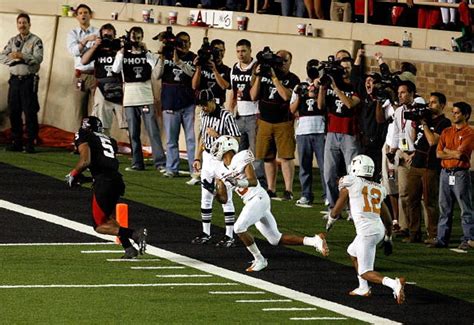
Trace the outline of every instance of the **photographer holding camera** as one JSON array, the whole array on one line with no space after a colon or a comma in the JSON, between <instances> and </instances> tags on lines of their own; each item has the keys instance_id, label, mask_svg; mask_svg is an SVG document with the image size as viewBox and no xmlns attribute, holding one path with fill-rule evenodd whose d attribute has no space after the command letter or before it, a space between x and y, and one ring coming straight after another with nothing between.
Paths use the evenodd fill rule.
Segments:
<instances>
[{"instance_id":1,"label":"photographer holding camera","mask_svg":"<svg viewBox=\"0 0 474 325\"><path fill-rule=\"evenodd\" d=\"M329 202L329 210L333 209L339 194L337 182L338 172L338 167L341 165L348 166L352 160L353 157L359 154L359 145L356 135L356 130L355 107L361 102L350 80L352 65L352 60L349 58L344 58L339 61L335 61L334 57L330 56L327 62L322 62L323 68L323 74L320 79L321 85L319 93L321 104L321 108L326 108L328 116L326 140L324 150L324 179L326 183L326 196Z\"/></svg>"},{"instance_id":2,"label":"photographer holding camera","mask_svg":"<svg viewBox=\"0 0 474 325\"><path fill-rule=\"evenodd\" d=\"M432 92L429 101L429 105L425 108L420 109L414 112L413 120L416 122L416 140L414 144L415 150L410 168L408 174L407 186L408 190L408 200L409 226L410 240L413 239L421 238L421 204L422 196L426 213L426 217L425 222L428 238L425 243L429 244L435 241L436 237L439 214L438 205L439 182L440 168L441 170L440 160L436 158L436 150L439 137L443 130L451 125L451 121L444 116L443 111L446 104L446 98L444 94L437 92Z\"/></svg>"},{"instance_id":3,"label":"photographer holding camera","mask_svg":"<svg viewBox=\"0 0 474 325\"><path fill-rule=\"evenodd\" d=\"M289 51L281 50L275 54L267 47L257 54L258 66L257 64L250 93L252 101L259 100L260 118L258 124L256 147L256 159L264 159L264 166L268 187L268 193L271 198L276 198L276 183L278 166L276 158L277 154L281 160L282 172L285 184L285 189L282 200L293 200L292 190L294 174L294 155L295 151L294 128L294 117L289 108L292 89L301 82L298 77L290 71L292 55Z\"/></svg>"},{"instance_id":4,"label":"photographer holding camera","mask_svg":"<svg viewBox=\"0 0 474 325\"><path fill-rule=\"evenodd\" d=\"M326 196L324 177L324 154L325 134L326 120L325 116L326 112L320 108L318 104L319 82L318 60L312 59L307 62L306 68L308 79L297 85L293 91L290 103L290 110L293 114L297 114L296 140L299 160L299 178L301 185L301 198L295 202L297 206L306 208L311 207L314 200L312 185L313 183L313 157L316 156L317 162L319 168L323 192L323 196Z\"/></svg>"},{"instance_id":5,"label":"photographer holding camera","mask_svg":"<svg viewBox=\"0 0 474 325\"><path fill-rule=\"evenodd\" d=\"M99 31L100 37L96 39L94 45L81 56L81 64L86 65L93 61L94 63L94 74L97 81L97 88L94 95L94 103L92 112L92 116L96 116L102 121L104 134L110 135L114 115L117 119L118 124L121 129L126 129L127 125L122 105L123 95L123 82L121 74L112 72L112 66L116 55L121 46L121 41L116 38L116 28L111 24L107 23L102 26Z\"/></svg>"},{"instance_id":6,"label":"photographer holding camera","mask_svg":"<svg viewBox=\"0 0 474 325\"><path fill-rule=\"evenodd\" d=\"M149 137L155 169L159 170L163 168L166 159L161 141L161 135L159 127L156 120L153 93L152 94L151 75L152 69L156 64L157 56L148 51L143 41L144 33L141 27L136 26L131 28L127 38L124 41L124 47L117 53L111 70L116 73L122 73L124 84L124 89L123 104L127 121L132 151L132 166L126 168L127 171L141 171L145 169L141 141L140 137L141 131L141 119L142 117Z\"/></svg>"},{"instance_id":7,"label":"photographer holding camera","mask_svg":"<svg viewBox=\"0 0 474 325\"><path fill-rule=\"evenodd\" d=\"M162 44L159 51L160 57L156 68L157 78L162 80L161 97L163 116L163 123L165 130L167 141L167 156L165 177L173 177L178 176L179 162L179 141L180 127L182 124L185 134L187 155L188 159L188 167L191 174L193 173L193 162L195 154L196 140L194 130L195 108L195 99L194 92L192 88L192 78L196 69L193 64L196 54L190 51L191 42L189 34L185 32L179 32L175 38L170 29L161 36Z\"/></svg>"}]
</instances>

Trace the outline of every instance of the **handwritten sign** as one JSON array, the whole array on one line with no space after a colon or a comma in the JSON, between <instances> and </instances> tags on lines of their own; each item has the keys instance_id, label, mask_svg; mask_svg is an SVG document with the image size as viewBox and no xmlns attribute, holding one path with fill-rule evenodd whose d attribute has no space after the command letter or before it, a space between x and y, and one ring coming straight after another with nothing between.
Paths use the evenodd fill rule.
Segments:
<instances>
[{"instance_id":1,"label":"handwritten sign","mask_svg":"<svg viewBox=\"0 0 474 325\"><path fill-rule=\"evenodd\" d=\"M202 21L214 28L232 29L233 28L232 24L233 20L233 11L204 10L190 10L190 15L194 17L194 21L197 19L199 11L201 11Z\"/></svg>"}]
</instances>

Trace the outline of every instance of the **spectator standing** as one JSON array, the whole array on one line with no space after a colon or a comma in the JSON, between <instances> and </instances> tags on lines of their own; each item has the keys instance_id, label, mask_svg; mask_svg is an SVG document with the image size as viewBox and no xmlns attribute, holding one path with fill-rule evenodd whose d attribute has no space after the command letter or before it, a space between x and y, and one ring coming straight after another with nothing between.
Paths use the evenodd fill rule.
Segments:
<instances>
[{"instance_id":1,"label":"spectator standing","mask_svg":"<svg viewBox=\"0 0 474 325\"><path fill-rule=\"evenodd\" d=\"M198 97L198 105L202 108L200 134L195 157L193 164L194 169L201 173L201 203L202 233L192 240L192 244L208 244L211 239L212 206L214 196L213 189L208 186L213 185L218 162L210 152L213 145L221 135L230 135L234 137L239 137L240 133L236 122L230 111L224 110L222 106L217 104L213 94L208 88L200 91ZM226 229L226 234L217 244L218 247L234 247L233 231L235 219L235 210L232 199L232 192L230 187L227 192L228 200L222 204L224 214Z\"/></svg>"},{"instance_id":2,"label":"spectator standing","mask_svg":"<svg viewBox=\"0 0 474 325\"><path fill-rule=\"evenodd\" d=\"M440 165L440 161L436 157L436 148L440 135L443 130L451 125L451 121L444 116L443 111L446 104L446 98L443 93L433 92L430 96L428 108L431 116L427 116L416 122L416 140L414 144L415 151L408 174L407 184L408 190L408 201L407 199L409 218L409 238L405 239L406 242L412 242L417 238L421 237L421 202L423 198L426 215L426 222L425 222L428 238L425 242L429 243L435 239L439 214L437 203L438 203Z\"/></svg>"},{"instance_id":3,"label":"spectator standing","mask_svg":"<svg viewBox=\"0 0 474 325\"><path fill-rule=\"evenodd\" d=\"M118 44L114 40L116 36L116 32L115 27L111 24L106 24L101 27L99 32L100 38L97 38L93 46L82 55L81 63L85 65L92 61L94 62L94 75L97 81L97 87L94 97L94 103L92 115L97 117L102 121L105 134L109 134L113 123L114 115L117 120L118 124L121 129L127 129L127 124L122 104L123 98L123 84L122 75L118 73L114 73L112 70L113 63L118 50Z\"/></svg>"},{"instance_id":4,"label":"spectator standing","mask_svg":"<svg viewBox=\"0 0 474 325\"><path fill-rule=\"evenodd\" d=\"M309 18L318 19L325 19L324 15L323 4L323 0L304 0L305 5L308 13Z\"/></svg>"},{"instance_id":5,"label":"spectator standing","mask_svg":"<svg viewBox=\"0 0 474 325\"><path fill-rule=\"evenodd\" d=\"M258 101L252 99L250 93L252 77L256 64L257 60L252 57L251 42L246 39L241 39L236 44L236 52L238 61L233 66L231 70L231 98L230 109L235 115L241 135L239 146L239 151L249 149L255 154L256 152L256 142L258 115L259 111L258 106ZM259 159L253 162L257 177L261 185L267 189L267 182L265 176L263 161Z\"/></svg>"},{"instance_id":6,"label":"spectator standing","mask_svg":"<svg viewBox=\"0 0 474 325\"><path fill-rule=\"evenodd\" d=\"M458 249L467 250L474 239L474 211L472 205L472 186L470 174L470 160L472 152L474 148L474 130L470 127L468 123L472 110L470 105L464 102L458 102L453 105L453 125L442 132L437 147L437 156L441 161L442 168L440 177L439 198L440 217L438 223L436 243L432 244L431 247L447 247L450 241L453 217L454 199L458 202L461 210L461 222L463 233Z\"/></svg>"},{"instance_id":7,"label":"spectator standing","mask_svg":"<svg viewBox=\"0 0 474 325\"><path fill-rule=\"evenodd\" d=\"M324 176L324 147L326 132L325 133L326 124L325 111L318 106L319 78L315 78L317 75L317 68L318 64L317 60L309 60L306 67L308 76L307 80L297 85L293 91L290 103L290 112L297 115L296 139L299 162L299 178L301 186L301 198L295 202L298 207L311 207L314 200L313 187L313 157L316 157L320 173L321 182L324 199L326 195Z\"/></svg>"},{"instance_id":8,"label":"spectator standing","mask_svg":"<svg viewBox=\"0 0 474 325\"><path fill-rule=\"evenodd\" d=\"M99 34L99 30L89 24L92 16L92 10L87 4L80 4L76 9L75 15L80 27L75 28L68 33L67 38L67 48L74 59L74 83L76 91L74 93L74 116L78 121L84 117L88 116L89 108L89 102L94 93L96 85L96 80L94 76L94 64L92 61L85 65L81 63L81 57L88 49L92 47Z\"/></svg>"},{"instance_id":9,"label":"spectator standing","mask_svg":"<svg viewBox=\"0 0 474 325\"><path fill-rule=\"evenodd\" d=\"M119 51L116 56L113 64L112 71L116 73L122 73L124 84L124 93L123 104L127 121L132 149L132 165L126 168L127 171L141 171L145 169L142 149L142 145L140 137L141 133L141 119L143 119L148 135L152 151L153 160L155 168L160 171L164 169L166 159L161 140L161 135L159 127L156 120L155 110L151 82L151 72L157 61L158 57L147 50L146 45L143 41L144 33L141 27L135 26L130 29L130 39L126 41L124 48Z\"/></svg>"},{"instance_id":10,"label":"spectator standing","mask_svg":"<svg viewBox=\"0 0 474 325\"><path fill-rule=\"evenodd\" d=\"M281 0L281 7L282 15L285 16L289 16L304 17L306 9L305 7L304 0ZM295 13L295 15L292 14Z\"/></svg>"},{"instance_id":11,"label":"spectator standing","mask_svg":"<svg viewBox=\"0 0 474 325\"><path fill-rule=\"evenodd\" d=\"M35 140L37 139L39 127L37 114L40 108L37 95L39 79L38 73L40 65L43 60L43 44L41 39L30 32L31 23L29 15L25 13L20 13L16 19L16 23L19 34L11 38L0 54L0 62L9 66L10 77L9 81L8 102L8 106L10 113L9 117L11 126L11 143L6 149L10 151L23 151L23 125L22 114L24 114L27 134L27 141L25 149L26 153L35 153Z\"/></svg>"},{"instance_id":12,"label":"spectator standing","mask_svg":"<svg viewBox=\"0 0 474 325\"><path fill-rule=\"evenodd\" d=\"M262 70L262 64L258 64L256 68L254 81L250 91L252 100L259 99L259 103L260 117L257 134L256 149L256 155L258 159L263 159L268 186L268 192L271 198L276 198L276 184L278 167L276 157L278 156L281 160L283 178L285 183L285 189L282 200L293 200L293 195L292 190L294 174L294 154L295 150L294 129L294 118L289 108L289 104L291 97L291 91L301 81L294 73L290 72L290 68L292 60L292 55L289 51L281 50L276 53L282 60L282 67L267 67L268 71Z\"/></svg>"},{"instance_id":13,"label":"spectator standing","mask_svg":"<svg viewBox=\"0 0 474 325\"><path fill-rule=\"evenodd\" d=\"M157 65L157 78L162 80L161 98L163 114L163 123L165 130L167 141L167 150L166 171L163 176L170 177L178 176L179 162L179 140L180 128L182 124L185 134L189 172L193 174L193 166L196 144L194 130L195 106L195 98L192 87L192 79L195 69L193 62L197 55L190 51L191 41L189 34L185 32L181 32L176 35L177 44L171 53L164 53L164 45L160 49L160 58Z\"/></svg>"}]
</instances>

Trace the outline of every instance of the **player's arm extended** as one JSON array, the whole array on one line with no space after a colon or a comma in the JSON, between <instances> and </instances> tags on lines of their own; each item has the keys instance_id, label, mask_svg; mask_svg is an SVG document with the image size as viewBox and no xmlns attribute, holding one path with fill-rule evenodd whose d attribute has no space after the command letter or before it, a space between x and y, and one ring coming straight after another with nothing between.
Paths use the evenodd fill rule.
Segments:
<instances>
[{"instance_id":1,"label":"player's arm extended","mask_svg":"<svg viewBox=\"0 0 474 325\"><path fill-rule=\"evenodd\" d=\"M346 206L349 196L349 192L347 188L341 188L339 192L339 196L332 210L331 211L331 217L335 218L333 217L340 215L340 214Z\"/></svg>"},{"instance_id":2,"label":"player's arm extended","mask_svg":"<svg viewBox=\"0 0 474 325\"><path fill-rule=\"evenodd\" d=\"M385 202L382 202L381 209L381 215L382 221L385 227L386 231L386 235L390 237L392 234L392 220L390 212Z\"/></svg>"},{"instance_id":3,"label":"player's arm extended","mask_svg":"<svg viewBox=\"0 0 474 325\"><path fill-rule=\"evenodd\" d=\"M215 181L216 191L216 195L215 193L216 198L219 203L224 204L227 202L228 198L227 194L227 190L226 186L222 180L220 179L216 179Z\"/></svg>"}]
</instances>

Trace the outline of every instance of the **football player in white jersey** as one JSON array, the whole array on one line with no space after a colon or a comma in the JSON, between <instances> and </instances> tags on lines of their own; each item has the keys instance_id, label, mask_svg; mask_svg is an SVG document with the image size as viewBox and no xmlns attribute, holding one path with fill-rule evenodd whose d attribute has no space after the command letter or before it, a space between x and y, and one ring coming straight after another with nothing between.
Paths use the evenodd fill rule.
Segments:
<instances>
[{"instance_id":1,"label":"football player in white jersey","mask_svg":"<svg viewBox=\"0 0 474 325\"><path fill-rule=\"evenodd\" d=\"M374 163L371 158L365 155L358 155L352 159L349 169L349 174L339 180L339 196L334 207L330 213L328 220L328 229L336 219L332 217L339 215L349 201L351 213L356 230L356 237L348 247L347 251L357 272L359 281L359 287L350 292L350 295L370 296L371 292L368 282L379 283L391 288L398 304L404 303L405 299L404 288L406 281L403 277L392 279L374 271L374 266L376 246L382 239L386 256L392 253L391 235L392 225L390 214L387 207L383 201L386 195L386 189L378 183L370 181L374 171Z\"/></svg>"},{"instance_id":2,"label":"football player in white jersey","mask_svg":"<svg viewBox=\"0 0 474 325\"><path fill-rule=\"evenodd\" d=\"M234 188L235 192L240 196L245 204L234 226L234 231L239 237L250 252L254 258L251 266L245 270L251 272L260 271L265 268L268 264L267 260L263 257L256 244L253 237L247 229L254 224L271 245L299 245L312 246L325 257L329 254L329 250L325 238L323 234L319 234L312 237L303 237L285 234L280 233L275 219L270 210L270 198L267 193L260 185L256 177L252 162L254 161L254 157L251 151L245 150L238 152L238 143L236 139L230 136L222 136L212 145L211 154L222 162L217 167L216 174L215 191L216 197L219 202L227 202L227 186Z\"/></svg>"}]
</instances>

